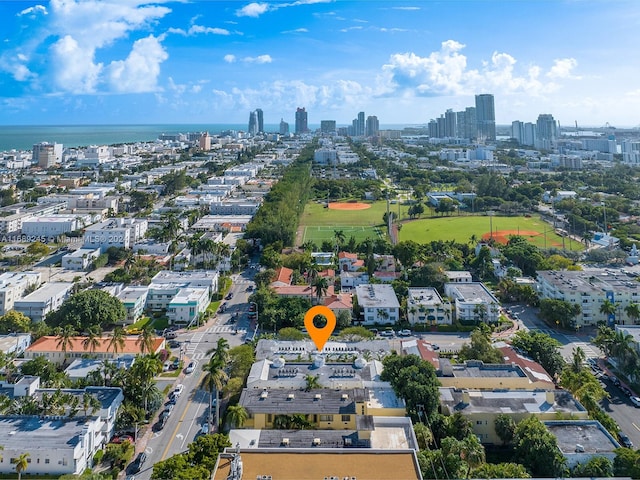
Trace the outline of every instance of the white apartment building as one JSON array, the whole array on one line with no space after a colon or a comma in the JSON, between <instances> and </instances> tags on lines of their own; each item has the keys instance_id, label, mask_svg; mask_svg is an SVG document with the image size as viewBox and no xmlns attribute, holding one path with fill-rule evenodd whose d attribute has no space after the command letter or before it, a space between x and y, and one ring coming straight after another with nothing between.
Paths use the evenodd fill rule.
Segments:
<instances>
[{"instance_id":1,"label":"white apartment building","mask_svg":"<svg viewBox=\"0 0 640 480\"><path fill-rule=\"evenodd\" d=\"M38 286L41 282L41 273L36 271L27 271L23 272L6 272L0 275L0 315L4 315L13 308L15 300L21 299L26 290L34 286Z\"/></svg>"},{"instance_id":2,"label":"white apartment building","mask_svg":"<svg viewBox=\"0 0 640 480\"><path fill-rule=\"evenodd\" d=\"M128 286L115 296L122 302L127 312L126 322L129 324L135 323L142 315L147 302L149 288L145 286Z\"/></svg>"},{"instance_id":3,"label":"white apartment building","mask_svg":"<svg viewBox=\"0 0 640 480\"><path fill-rule=\"evenodd\" d=\"M90 216L69 215L59 214L55 215L27 218L22 221L21 232L23 235L34 236L55 236L74 231L84 226L85 222L90 224Z\"/></svg>"},{"instance_id":4,"label":"white apartment building","mask_svg":"<svg viewBox=\"0 0 640 480\"><path fill-rule=\"evenodd\" d=\"M218 291L218 283L219 275L217 271L193 271L185 272L161 271L153 278L151 283L148 287L147 306L150 310L157 311L170 308L170 304L175 297L180 295L183 289L197 289L201 288L205 289L209 300L211 295ZM206 303L205 309L210 303Z\"/></svg>"},{"instance_id":5,"label":"white apartment building","mask_svg":"<svg viewBox=\"0 0 640 480\"><path fill-rule=\"evenodd\" d=\"M96 259L100 256L100 248L80 248L63 256L61 262L62 268L75 271L85 271L93 262Z\"/></svg>"},{"instance_id":6,"label":"white apartment building","mask_svg":"<svg viewBox=\"0 0 640 480\"><path fill-rule=\"evenodd\" d=\"M499 317L499 302L493 294L487 289L485 285L479 282L473 282L469 283L445 283L444 287L445 295L454 300L456 319L462 322L477 322L494 323L498 321Z\"/></svg>"},{"instance_id":7,"label":"white apartment building","mask_svg":"<svg viewBox=\"0 0 640 480\"><path fill-rule=\"evenodd\" d=\"M574 319L576 327L593 326L602 321L611 326L615 324L632 325L634 321L626 315L625 308L632 303L640 303L640 283L620 271L611 269L600 269L585 271L537 271L538 292L541 299L558 299L577 304L581 306L581 313ZM600 312L600 308L607 299L616 306L616 312L610 316Z\"/></svg>"},{"instance_id":8,"label":"white apartment building","mask_svg":"<svg viewBox=\"0 0 640 480\"><path fill-rule=\"evenodd\" d=\"M358 320L365 325L396 323L399 319L400 304L391 285L385 284L365 284L356 286L356 291L357 303L361 311L361 316Z\"/></svg>"},{"instance_id":9,"label":"white apartment building","mask_svg":"<svg viewBox=\"0 0 640 480\"><path fill-rule=\"evenodd\" d=\"M34 217L53 215L65 209L67 205L64 203L54 203L56 204L40 205L30 208L24 208L24 204L11 206L15 213L4 217L0 217L0 233L3 234L18 232L21 230L23 221Z\"/></svg>"},{"instance_id":10,"label":"white apartment building","mask_svg":"<svg viewBox=\"0 0 640 480\"><path fill-rule=\"evenodd\" d=\"M444 273L447 278L449 283L472 283L472 276L470 272L466 271L445 271Z\"/></svg>"},{"instance_id":11,"label":"white apartment building","mask_svg":"<svg viewBox=\"0 0 640 480\"><path fill-rule=\"evenodd\" d=\"M45 284L34 292L20 299L14 300L14 310L22 313L28 317L34 322L42 321L48 313L57 310L70 295L74 287L74 283L62 282L51 282Z\"/></svg>"},{"instance_id":12,"label":"white apartment building","mask_svg":"<svg viewBox=\"0 0 640 480\"><path fill-rule=\"evenodd\" d=\"M407 300L407 317L410 324L446 325L452 323L451 304L443 300L438 292L435 288L427 287L422 288L409 288Z\"/></svg>"},{"instance_id":13,"label":"white apartment building","mask_svg":"<svg viewBox=\"0 0 640 480\"><path fill-rule=\"evenodd\" d=\"M210 203L210 214L215 215L254 215L260 206L259 202L242 199L235 200L235 198L223 201L213 202Z\"/></svg>"},{"instance_id":14,"label":"white apartment building","mask_svg":"<svg viewBox=\"0 0 640 480\"><path fill-rule=\"evenodd\" d=\"M167 309L167 316L171 324L180 323L191 323L197 320L200 314L205 312L210 303L210 296L207 288L199 287L187 288L180 289L170 302Z\"/></svg>"},{"instance_id":15,"label":"white apartment building","mask_svg":"<svg viewBox=\"0 0 640 480\"><path fill-rule=\"evenodd\" d=\"M84 244L84 248L99 248L103 254L111 246L127 248L131 248L132 244L144 237L147 230L148 224L147 219L125 218L112 218L103 222L86 228L83 238Z\"/></svg>"},{"instance_id":16,"label":"white apartment building","mask_svg":"<svg viewBox=\"0 0 640 480\"><path fill-rule=\"evenodd\" d=\"M623 163L631 165L636 166L640 165L640 141L636 140L624 140L622 143L622 157Z\"/></svg>"}]
</instances>

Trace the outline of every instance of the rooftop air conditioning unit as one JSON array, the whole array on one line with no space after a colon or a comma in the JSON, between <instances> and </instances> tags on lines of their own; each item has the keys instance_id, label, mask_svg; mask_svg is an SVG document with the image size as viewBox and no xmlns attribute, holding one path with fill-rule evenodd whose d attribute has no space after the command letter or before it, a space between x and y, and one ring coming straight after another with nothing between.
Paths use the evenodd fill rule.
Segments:
<instances>
[{"instance_id":1,"label":"rooftop air conditioning unit","mask_svg":"<svg viewBox=\"0 0 640 480\"><path fill-rule=\"evenodd\" d=\"M268 391L264 390L266 391L261 392L260 397L262 399L266 399L268 396Z\"/></svg>"},{"instance_id":2,"label":"rooftop air conditioning unit","mask_svg":"<svg viewBox=\"0 0 640 480\"><path fill-rule=\"evenodd\" d=\"M321 439L319 438L314 438L312 442L313 446L319 446L321 443Z\"/></svg>"},{"instance_id":3,"label":"rooftop air conditioning unit","mask_svg":"<svg viewBox=\"0 0 640 480\"><path fill-rule=\"evenodd\" d=\"M289 443L289 438L283 438L282 441L282 445L284 446L288 446L290 442Z\"/></svg>"},{"instance_id":4,"label":"rooftop air conditioning unit","mask_svg":"<svg viewBox=\"0 0 640 480\"><path fill-rule=\"evenodd\" d=\"M316 400L320 400L322 397L323 396L319 393L318 393L314 395L314 399Z\"/></svg>"},{"instance_id":5,"label":"rooftop air conditioning unit","mask_svg":"<svg viewBox=\"0 0 640 480\"><path fill-rule=\"evenodd\" d=\"M290 393L289 395L288 393L287 399L289 400L293 400L295 398L295 394L294 393Z\"/></svg>"},{"instance_id":6,"label":"rooftop air conditioning unit","mask_svg":"<svg viewBox=\"0 0 640 480\"><path fill-rule=\"evenodd\" d=\"M348 394L345 393L341 395L341 399L344 400L348 400L349 396L348 398Z\"/></svg>"}]
</instances>

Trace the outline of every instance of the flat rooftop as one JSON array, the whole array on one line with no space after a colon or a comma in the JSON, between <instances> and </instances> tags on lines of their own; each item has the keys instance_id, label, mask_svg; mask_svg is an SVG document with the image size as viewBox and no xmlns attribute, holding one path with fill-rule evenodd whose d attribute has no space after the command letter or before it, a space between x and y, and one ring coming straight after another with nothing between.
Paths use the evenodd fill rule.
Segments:
<instances>
[{"instance_id":1,"label":"flat rooftop","mask_svg":"<svg viewBox=\"0 0 640 480\"><path fill-rule=\"evenodd\" d=\"M301 356L307 355L317 351L317 348L311 340L299 341L259 340L256 349L256 360L268 359L272 360L277 357L282 357L288 360L294 360ZM355 355L367 352L372 353L375 359L377 354L384 354L391 351L389 340L380 340L360 341L352 342L329 340L325 345L321 353L326 354L329 362L333 355Z\"/></svg>"},{"instance_id":2,"label":"flat rooftop","mask_svg":"<svg viewBox=\"0 0 640 480\"><path fill-rule=\"evenodd\" d=\"M440 368L443 376L452 377L463 377L484 378L488 377L495 378L525 378L526 374L522 371L521 366L509 364L485 364L480 361L469 361L464 364L453 364L447 359L440 358Z\"/></svg>"},{"instance_id":3,"label":"flat rooftop","mask_svg":"<svg viewBox=\"0 0 640 480\"><path fill-rule=\"evenodd\" d=\"M270 475L273 480L320 480L326 477L337 477L341 479L354 477L358 480L415 480L422 479L414 451L409 450L393 451L340 449L332 451L309 449L299 449L295 451L268 450L240 451L244 478L252 480L264 475ZM212 480L226 480L230 472L232 454L222 453L219 458Z\"/></svg>"},{"instance_id":4,"label":"flat rooftop","mask_svg":"<svg viewBox=\"0 0 640 480\"><path fill-rule=\"evenodd\" d=\"M83 419L41 419L36 416L24 416L14 417L0 416L0 444L11 450L20 450L33 453L40 449L52 450L58 448L74 448L79 441L79 435L87 422Z\"/></svg>"},{"instance_id":5,"label":"flat rooftop","mask_svg":"<svg viewBox=\"0 0 640 480\"><path fill-rule=\"evenodd\" d=\"M558 446L563 454L567 454L576 453L576 446L579 445L583 448L585 453L611 453L620 446L598 421L588 420L590 421L551 421L543 422L548 430L556 437Z\"/></svg>"},{"instance_id":6,"label":"flat rooftop","mask_svg":"<svg viewBox=\"0 0 640 480\"><path fill-rule=\"evenodd\" d=\"M264 391L259 389L249 389L245 388L242 392L239 403L251 414L261 413L284 414L292 414L296 413L307 414L356 414L356 402L364 402L368 397L364 389L354 389L338 391L331 389L315 389L310 391L283 389L273 389Z\"/></svg>"}]
</instances>

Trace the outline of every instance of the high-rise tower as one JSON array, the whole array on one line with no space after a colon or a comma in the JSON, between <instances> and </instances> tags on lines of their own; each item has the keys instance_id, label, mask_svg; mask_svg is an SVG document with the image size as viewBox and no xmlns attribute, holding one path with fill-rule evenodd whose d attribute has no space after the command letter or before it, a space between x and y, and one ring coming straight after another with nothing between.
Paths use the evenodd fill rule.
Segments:
<instances>
[{"instance_id":1,"label":"high-rise tower","mask_svg":"<svg viewBox=\"0 0 640 480\"><path fill-rule=\"evenodd\" d=\"M263 113L262 109L259 108L255 110L257 118L258 130L259 133L264 133L264 122Z\"/></svg>"},{"instance_id":2,"label":"high-rise tower","mask_svg":"<svg viewBox=\"0 0 640 480\"><path fill-rule=\"evenodd\" d=\"M359 112L357 118L357 127L356 136L364 136L365 134L365 112Z\"/></svg>"},{"instance_id":3,"label":"high-rise tower","mask_svg":"<svg viewBox=\"0 0 640 480\"><path fill-rule=\"evenodd\" d=\"M302 108L298 107L296 111L295 118L295 134L300 134L308 132L308 119L306 110L303 106Z\"/></svg>"},{"instance_id":4,"label":"high-rise tower","mask_svg":"<svg viewBox=\"0 0 640 480\"><path fill-rule=\"evenodd\" d=\"M478 130L477 135L478 139L485 140L494 141L496 138L495 113L494 96L490 94L481 94L475 96L476 120Z\"/></svg>"},{"instance_id":5,"label":"high-rise tower","mask_svg":"<svg viewBox=\"0 0 640 480\"><path fill-rule=\"evenodd\" d=\"M250 114L248 126L248 133L251 135L256 135L258 132L258 120L256 111L251 111Z\"/></svg>"}]
</instances>

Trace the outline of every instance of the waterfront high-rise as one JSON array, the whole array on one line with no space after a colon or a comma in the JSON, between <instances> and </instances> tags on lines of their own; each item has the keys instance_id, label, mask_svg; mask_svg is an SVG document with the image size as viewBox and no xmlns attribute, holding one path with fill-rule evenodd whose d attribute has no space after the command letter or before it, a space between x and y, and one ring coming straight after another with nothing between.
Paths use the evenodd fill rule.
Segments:
<instances>
[{"instance_id":1,"label":"waterfront high-rise","mask_svg":"<svg viewBox=\"0 0 640 480\"><path fill-rule=\"evenodd\" d=\"M357 136L364 136L365 134L365 112L359 112L357 118L357 130L355 134Z\"/></svg>"},{"instance_id":2,"label":"waterfront high-rise","mask_svg":"<svg viewBox=\"0 0 640 480\"><path fill-rule=\"evenodd\" d=\"M368 116L366 122L365 132L367 137L374 137L378 136L379 130L379 122L377 116Z\"/></svg>"},{"instance_id":3,"label":"waterfront high-rise","mask_svg":"<svg viewBox=\"0 0 640 480\"><path fill-rule=\"evenodd\" d=\"M456 137L457 129L457 118L456 114L452 109L448 109L445 113L445 123L444 125L445 129L444 133L444 137Z\"/></svg>"},{"instance_id":4,"label":"waterfront high-rise","mask_svg":"<svg viewBox=\"0 0 640 480\"><path fill-rule=\"evenodd\" d=\"M251 135L257 135L258 131L258 122L257 115L256 111L251 111L250 114L248 128L248 133Z\"/></svg>"},{"instance_id":5,"label":"waterfront high-rise","mask_svg":"<svg viewBox=\"0 0 640 480\"><path fill-rule=\"evenodd\" d=\"M53 166L57 163L62 163L62 144L43 142L33 145L32 157L33 161L37 163L40 168L49 168Z\"/></svg>"},{"instance_id":6,"label":"waterfront high-rise","mask_svg":"<svg viewBox=\"0 0 640 480\"><path fill-rule=\"evenodd\" d=\"M259 108L255 110L255 111L257 118L258 133L264 133L264 120L263 113L262 109Z\"/></svg>"},{"instance_id":7,"label":"waterfront high-rise","mask_svg":"<svg viewBox=\"0 0 640 480\"><path fill-rule=\"evenodd\" d=\"M334 120L321 120L321 122L320 129L322 134L335 134L336 132L336 121Z\"/></svg>"},{"instance_id":8,"label":"waterfront high-rise","mask_svg":"<svg viewBox=\"0 0 640 480\"><path fill-rule=\"evenodd\" d=\"M476 121L477 127L477 138L481 140L495 141L496 137L495 112L494 96L491 94L481 94L475 96Z\"/></svg>"},{"instance_id":9,"label":"waterfront high-rise","mask_svg":"<svg viewBox=\"0 0 640 480\"><path fill-rule=\"evenodd\" d=\"M536 124L536 148L548 150L552 150L553 149L558 138L558 129L557 124L552 114L539 114Z\"/></svg>"},{"instance_id":10,"label":"waterfront high-rise","mask_svg":"<svg viewBox=\"0 0 640 480\"><path fill-rule=\"evenodd\" d=\"M279 125L279 133L282 135L288 135L289 133L289 124L286 122L281 118L281 121Z\"/></svg>"},{"instance_id":11,"label":"waterfront high-rise","mask_svg":"<svg viewBox=\"0 0 640 480\"><path fill-rule=\"evenodd\" d=\"M298 107L296 111L295 118L295 134L302 134L308 132L308 118L306 110L303 106L302 108Z\"/></svg>"}]
</instances>

